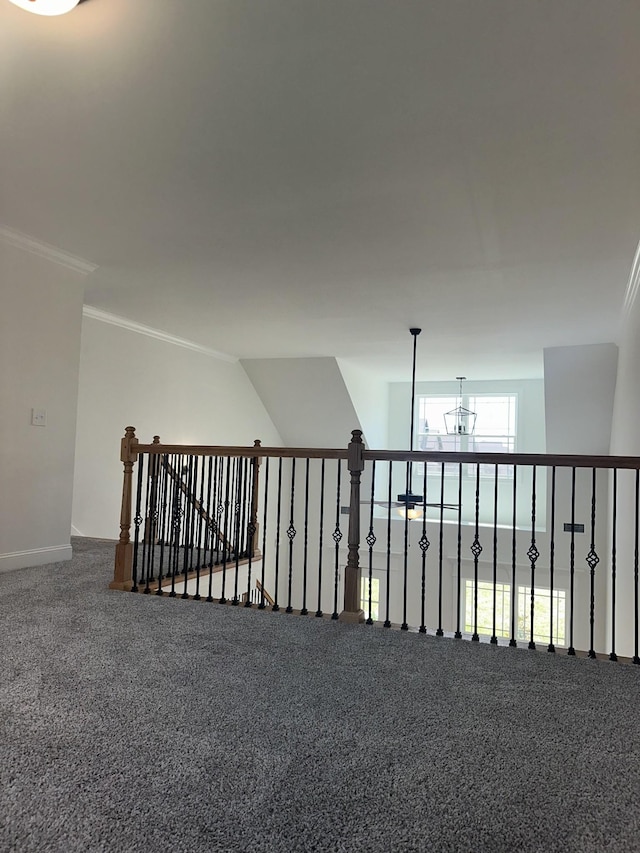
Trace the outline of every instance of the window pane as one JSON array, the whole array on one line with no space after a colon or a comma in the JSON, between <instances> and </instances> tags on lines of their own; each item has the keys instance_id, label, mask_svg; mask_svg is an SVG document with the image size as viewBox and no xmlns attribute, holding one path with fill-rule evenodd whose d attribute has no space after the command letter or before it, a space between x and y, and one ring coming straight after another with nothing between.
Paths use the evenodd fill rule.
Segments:
<instances>
[{"instance_id":1,"label":"window pane","mask_svg":"<svg viewBox=\"0 0 640 853\"><path fill-rule=\"evenodd\" d=\"M565 645L565 612L566 594L564 590L553 590L553 632L551 622L551 591L547 588L534 588L534 642L547 643L551 642L555 645ZM531 591L529 587L518 586L518 639L529 641L531 632Z\"/></svg>"},{"instance_id":2,"label":"window pane","mask_svg":"<svg viewBox=\"0 0 640 853\"><path fill-rule=\"evenodd\" d=\"M371 583L371 617L373 621L378 621L379 604L380 592L379 594L380 580L377 578L372 578ZM361 580L361 607L364 611L365 616L365 620L369 619L369 578L364 576Z\"/></svg>"},{"instance_id":3,"label":"window pane","mask_svg":"<svg viewBox=\"0 0 640 853\"><path fill-rule=\"evenodd\" d=\"M477 623L477 633L485 635L493 636L494 586L492 582L478 581ZM511 594L510 584L497 583L495 587L496 637L509 637ZM466 578L464 592L464 631L471 634L474 630L474 580Z\"/></svg>"}]
</instances>

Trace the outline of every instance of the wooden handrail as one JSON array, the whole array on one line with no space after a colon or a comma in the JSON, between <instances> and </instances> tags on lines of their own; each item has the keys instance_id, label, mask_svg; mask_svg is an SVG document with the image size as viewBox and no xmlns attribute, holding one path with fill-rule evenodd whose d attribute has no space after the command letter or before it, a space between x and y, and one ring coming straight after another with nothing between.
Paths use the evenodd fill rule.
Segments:
<instances>
[{"instance_id":1,"label":"wooden handrail","mask_svg":"<svg viewBox=\"0 0 640 853\"><path fill-rule=\"evenodd\" d=\"M362 452L364 461L396 461L442 463L517 465L548 467L605 468L632 469L640 468L640 457L632 456L509 453L462 452L444 451L366 450ZM332 448L302 448L225 446L137 444L133 453L147 453L152 455L177 454L197 456L215 456L257 458L266 457L275 458L348 459L348 450Z\"/></svg>"},{"instance_id":2,"label":"wooden handrail","mask_svg":"<svg viewBox=\"0 0 640 853\"><path fill-rule=\"evenodd\" d=\"M175 454L198 456L214 456L256 458L264 457L279 458L290 458L347 459L348 449L261 447L226 446L220 445L211 446L193 445L178 445L138 444L135 449L139 453L147 453L152 455Z\"/></svg>"},{"instance_id":3,"label":"wooden handrail","mask_svg":"<svg viewBox=\"0 0 640 853\"><path fill-rule=\"evenodd\" d=\"M364 460L412 462L480 464L517 465L548 467L604 468L635 469L640 468L640 457L622 456L597 456L554 454L491 453L473 452L425 451L364 450L363 455Z\"/></svg>"}]
</instances>

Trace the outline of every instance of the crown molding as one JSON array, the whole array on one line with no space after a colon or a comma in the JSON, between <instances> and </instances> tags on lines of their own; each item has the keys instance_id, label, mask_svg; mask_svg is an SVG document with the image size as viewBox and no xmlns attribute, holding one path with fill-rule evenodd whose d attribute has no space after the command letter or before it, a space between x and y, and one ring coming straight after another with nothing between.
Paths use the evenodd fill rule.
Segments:
<instances>
[{"instance_id":1,"label":"crown molding","mask_svg":"<svg viewBox=\"0 0 640 853\"><path fill-rule=\"evenodd\" d=\"M126 318L106 312L88 305L83 305L83 316L108 324L112 325L186 349L229 363L236 363L240 360L234 356L200 345L196 343L167 333Z\"/></svg>"},{"instance_id":2,"label":"crown molding","mask_svg":"<svg viewBox=\"0 0 640 853\"><path fill-rule=\"evenodd\" d=\"M85 276L92 273L99 267L88 261L28 235L2 225L0 225L0 240L22 250L41 257L52 262L66 267Z\"/></svg>"},{"instance_id":3,"label":"crown molding","mask_svg":"<svg viewBox=\"0 0 640 853\"><path fill-rule=\"evenodd\" d=\"M640 288L640 243L639 243L633 260L623 306L623 316L627 317L631 313Z\"/></svg>"}]
</instances>

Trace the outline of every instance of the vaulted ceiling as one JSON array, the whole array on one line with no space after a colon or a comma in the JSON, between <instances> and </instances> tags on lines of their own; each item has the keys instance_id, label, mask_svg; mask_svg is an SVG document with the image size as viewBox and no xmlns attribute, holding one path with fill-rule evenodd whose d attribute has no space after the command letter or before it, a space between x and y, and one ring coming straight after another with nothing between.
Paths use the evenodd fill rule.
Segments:
<instances>
[{"instance_id":1,"label":"vaulted ceiling","mask_svg":"<svg viewBox=\"0 0 640 853\"><path fill-rule=\"evenodd\" d=\"M64 17L40 18L0 0L0 224L91 261L99 268L87 278L86 303L242 358L339 355L391 378L407 378L411 344L408 326L420 325L420 378L540 376L542 347L616 340L625 291L640 229L640 4L626 0L105 0L87 0Z\"/></svg>"}]
</instances>

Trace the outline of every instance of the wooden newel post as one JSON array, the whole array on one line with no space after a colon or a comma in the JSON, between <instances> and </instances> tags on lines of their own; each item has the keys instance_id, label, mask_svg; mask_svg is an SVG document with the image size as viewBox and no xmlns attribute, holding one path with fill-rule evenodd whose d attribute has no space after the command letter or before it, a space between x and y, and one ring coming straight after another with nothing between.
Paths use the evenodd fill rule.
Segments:
<instances>
[{"instance_id":1,"label":"wooden newel post","mask_svg":"<svg viewBox=\"0 0 640 853\"><path fill-rule=\"evenodd\" d=\"M339 617L341 621L352 622L364 622L364 612L361 608L361 571L359 561L360 537L360 489L361 475L364 468L362 432L355 429L352 433L352 439L348 447L348 454L347 463L351 478L348 539L348 557L345 572L344 599L344 609Z\"/></svg>"},{"instance_id":2,"label":"wooden newel post","mask_svg":"<svg viewBox=\"0 0 640 853\"><path fill-rule=\"evenodd\" d=\"M132 586L133 547L130 538L133 467L137 457L137 448L138 440L135 435L135 428L130 426L125 428L125 435L121 442L121 460L124 466L124 471L120 526L120 535L116 550L113 582L109 585L111 589L130 590Z\"/></svg>"},{"instance_id":3,"label":"wooden newel post","mask_svg":"<svg viewBox=\"0 0 640 853\"><path fill-rule=\"evenodd\" d=\"M259 469L262 462L262 457L253 457L251 461L252 467L252 495L250 513L250 525L251 539L249 545L251 556L252 558L260 556L258 544L259 540L258 507L259 496L258 492L259 486ZM254 448L261 448L261 441L257 438L254 442Z\"/></svg>"}]
</instances>

